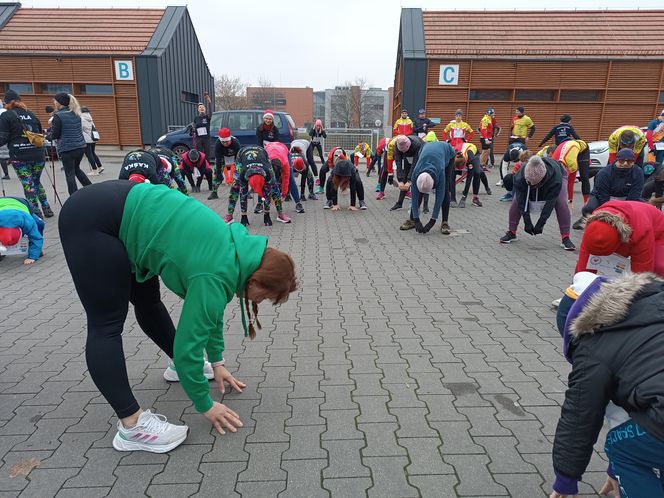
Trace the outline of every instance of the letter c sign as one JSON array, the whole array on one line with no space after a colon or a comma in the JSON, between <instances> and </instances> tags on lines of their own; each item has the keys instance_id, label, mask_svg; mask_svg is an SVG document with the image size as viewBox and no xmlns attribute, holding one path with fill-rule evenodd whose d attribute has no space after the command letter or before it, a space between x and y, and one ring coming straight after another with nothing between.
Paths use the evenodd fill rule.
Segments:
<instances>
[{"instance_id":1,"label":"letter c sign","mask_svg":"<svg viewBox=\"0 0 664 498\"><path fill-rule=\"evenodd\" d=\"M439 85L458 85L459 69L459 65L440 65L439 81Z\"/></svg>"}]
</instances>

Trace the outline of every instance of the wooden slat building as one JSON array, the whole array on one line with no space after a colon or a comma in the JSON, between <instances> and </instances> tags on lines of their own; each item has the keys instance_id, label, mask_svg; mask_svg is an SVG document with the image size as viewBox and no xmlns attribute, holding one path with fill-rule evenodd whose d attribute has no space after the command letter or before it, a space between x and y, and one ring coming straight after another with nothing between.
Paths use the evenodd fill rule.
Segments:
<instances>
[{"instance_id":1,"label":"wooden slat building","mask_svg":"<svg viewBox=\"0 0 664 498\"><path fill-rule=\"evenodd\" d=\"M214 81L206 62L186 7L168 7L164 9L73 9L21 8L20 3L2 3L0 9L0 96L10 88L18 92L26 104L45 124L49 116L44 109L46 105L52 105L53 94L63 91L74 94L82 105L89 108L101 137L100 144L117 145L130 147L152 144L172 126L185 125L194 119L196 102L203 100L202 92L208 90L214 103Z\"/></svg>"},{"instance_id":2,"label":"wooden slat building","mask_svg":"<svg viewBox=\"0 0 664 498\"><path fill-rule=\"evenodd\" d=\"M664 109L664 34L660 28L664 23L664 10L638 11L423 11L419 9L402 9L400 33L395 75L393 110L395 116L405 107L414 118L418 108L425 107L430 118L438 116L443 124L449 122L458 108L464 110L467 122L476 129L487 107L494 107L499 124L507 131L516 106L524 106L538 128L534 139L538 142L565 112L573 116L572 124L583 138L589 141L607 138L611 131L624 124L644 126ZM496 144L500 150L506 145L508 133L503 133Z\"/></svg>"}]
</instances>

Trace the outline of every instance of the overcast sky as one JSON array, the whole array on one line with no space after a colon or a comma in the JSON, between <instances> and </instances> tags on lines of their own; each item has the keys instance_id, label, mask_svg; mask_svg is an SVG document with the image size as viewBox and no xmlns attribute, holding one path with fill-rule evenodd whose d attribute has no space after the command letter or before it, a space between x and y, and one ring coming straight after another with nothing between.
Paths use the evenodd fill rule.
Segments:
<instances>
[{"instance_id":1,"label":"overcast sky","mask_svg":"<svg viewBox=\"0 0 664 498\"><path fill-rule=\"evenodd\" d=\"M419 0L289 0L285 1L263 0L139 0L22 0L23 7L137 7L145 8L172 5L187 5L208 64L213 74L240 75L247 83L256 85L260 77L267 78L275 86L311 87L320 90L360 77L373 86L385 88L393 84L401 7L420 7L432 10L449 9L450 1ZM462 7L480 10L545 9L551 10L557 4L548 0L482 0ZM625 8L634 5L623 0L575 0L576 9ZM663 0L639 0L638 5L641 9L662 7Z\"/></svg>"}]
</instances>

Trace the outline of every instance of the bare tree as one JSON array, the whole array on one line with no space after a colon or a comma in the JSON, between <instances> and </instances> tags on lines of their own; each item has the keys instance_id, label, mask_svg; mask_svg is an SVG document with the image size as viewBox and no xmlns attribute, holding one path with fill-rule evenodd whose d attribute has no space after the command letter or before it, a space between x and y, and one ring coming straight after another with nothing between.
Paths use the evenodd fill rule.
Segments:
<instances>
[{"instance_id":1,"label":"bare tree","mask_svg":"<svg viewBox=\"0 0 664 498\"><path fill-rule=\"evenodd\" d=\"M219 110L231 110L244 109L247 107L246 88L246 83L238 76L222 75L215 77L215 108Z\"/></svg>"},{"instance_id":2,"label":"bare tree","mask_svg":"<svg viewBox=\"0 0 664 498\"><path fill-rule=\"evenodd\" d=\"M331 112L333 117L332 121L338 122L346 127L373 127L375 120L382 118L382 97L371 89L364 78L356 78L354 82L346 81L341 85L336 87L334 93L331 98Z\"/></svg>"},{"instance_id":3,"label":"bare tree","mask_svg":"<svg viewBox=\"0 0 664 498\"><path fill-rule=\"evenodd\" d=\"M276 107L278 95L271 81L265 76L258 77L257 87L251 87L247 91L250 106L255 109L263 109Z\"/></svg>"},{"instance_id":4,"label":"bare tree","mask_svg":"<svg viewBox=\"0 0 664 498\"><path fill-rule=\"evenodd\" d=\"M353 84L349 80L340 85L335 87L335 90L331 97L330 105L331 109L331 118L330 120L333 126L344 127L353 127L353 101L352 90Z\"/></svg>"}]
</instances>

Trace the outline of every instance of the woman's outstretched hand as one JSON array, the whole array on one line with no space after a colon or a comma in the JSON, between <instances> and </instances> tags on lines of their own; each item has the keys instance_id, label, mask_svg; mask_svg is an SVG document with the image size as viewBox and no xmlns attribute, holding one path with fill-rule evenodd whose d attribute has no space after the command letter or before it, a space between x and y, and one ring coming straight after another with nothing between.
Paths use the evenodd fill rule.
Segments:
<instances>
[{"instance_id":1,"label":"woman's outstretched hand","mask_svg":"<svg viewBox=\"0 0 664 498\"><path fill-rule=\"evenodd\" d=\"M219 390L223 395L226 392L225 383L228 383L231 390L235 390L236 392L241 393L242 389L246 387L246 384L236 379L223 365L219 365L213 369L214 373L214 378L218 385Z\"/></svg>"},{"instance_id":2,"label":"woman's outstretched hand","mask_svg":"<svg viewBox=\"0 0 664 498\"><path fill-rule=\"evenodd\" d=\"M236 432L238 428L243 426L238 414L231 410L223 404L218 402L213 402L213 406L206 412L204 412L204 416L208 419L220 434L225 434L224 427L231 432Z\"/></svg>"}]
</instances>

